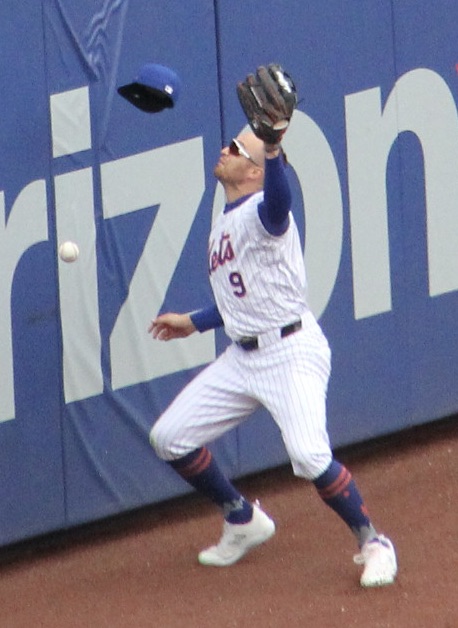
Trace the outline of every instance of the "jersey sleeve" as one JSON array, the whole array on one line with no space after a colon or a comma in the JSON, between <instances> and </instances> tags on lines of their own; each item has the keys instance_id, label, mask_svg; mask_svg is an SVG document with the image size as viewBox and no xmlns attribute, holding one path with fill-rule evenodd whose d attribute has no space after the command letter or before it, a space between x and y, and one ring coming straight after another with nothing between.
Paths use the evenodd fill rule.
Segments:
<instances>
[{"instance_id":1,"label":"jersey sleeve","mask_svg":"<svg viewBox=\"0 0 458 628\"><path fill-rule=\"evenodd\" d=\"M213 305L208 307L198 310L190 315L191 321L200 333L223 326L224 324L223 320L216 305Z\"/></svg>"},{"instance_id":2,"label":"jersey sleeve","mask_svg":"<svg viewBox=\"0 0 458 628\"><path fill-rule=\"evenodd\" d=\"M258 211L260 219L264 227L270 234L278 236L284 234L289 225L289 213L291 206L291 192L286 173L284 158L281 154L273 159L266 159L265 166L264 197L263 201L259 204Z\"/></svg>"}]
</instances>

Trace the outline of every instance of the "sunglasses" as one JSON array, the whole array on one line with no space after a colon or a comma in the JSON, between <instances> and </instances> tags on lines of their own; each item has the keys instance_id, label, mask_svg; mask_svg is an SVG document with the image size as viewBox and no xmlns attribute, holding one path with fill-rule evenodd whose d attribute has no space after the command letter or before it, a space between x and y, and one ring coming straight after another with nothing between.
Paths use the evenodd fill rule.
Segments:
<instances>
[{"instance_id":1,"label":"sunglasses","mask_svg":"<svg viewBox=\"0 0 458 628\"><path fill-rule=\"evenodd\" d=\"M240 141L235 138L233 138L229 145L228 149L230 154L234 156L243 156L257 166L260 167L256 162L250 155L246 149Z\"/></svg>"}]
</instances>

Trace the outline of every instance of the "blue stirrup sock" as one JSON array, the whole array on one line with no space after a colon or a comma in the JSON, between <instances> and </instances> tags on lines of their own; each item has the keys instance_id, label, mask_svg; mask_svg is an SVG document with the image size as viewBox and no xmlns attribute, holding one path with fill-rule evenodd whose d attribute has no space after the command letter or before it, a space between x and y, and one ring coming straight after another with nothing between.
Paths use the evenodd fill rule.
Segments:
<instances>
[{"instance_id":1,"label":"blue stirrup sock","mask_svg":"<svg viewBox=\"0 0 458 628\"><path fill-rule=\"evenodd\" d=\"M335 460L333 460L327 470L317 478L313 482L320 496L325 503L336 512L352 531L361 547L367 541L377 538L377 533L372 524L366 507L355 483L349 471L342 464Z\"/></svg>"},{"instance_id":2,"label":"blue stirrup sock","mask_svg":"<svg viewBox=\"0 0 458 628\"><path fill-rule=\"evenodd\" d=\"M249 522L252 518L253 506L241 495L224 475L214 459L211 453L205 446L177 460L169 461L170 466L186 481L200 493L208 498L222 509L226 521L233 524L241 524Z\"/></svg>"}]
</instances>

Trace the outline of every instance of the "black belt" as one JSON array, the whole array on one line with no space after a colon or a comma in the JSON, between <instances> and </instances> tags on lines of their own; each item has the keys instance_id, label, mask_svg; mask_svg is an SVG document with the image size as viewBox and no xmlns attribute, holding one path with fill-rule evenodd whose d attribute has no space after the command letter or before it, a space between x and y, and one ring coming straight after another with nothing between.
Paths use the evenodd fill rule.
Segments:
<instances>
[{"instance_id":1,"label":"black belt","mask_svg":"<svg viewBox=\"0 0 458 628\"><path fill-rule=\"evenodd\" d=\"M259 345L258 337L244 337L234 343L246 351L252 351L258 349ZM302 328L302 321L298 320L281 328L280 331L280 337L283 338L288 336L298 331Z\"/></svg>"}]
</instances>

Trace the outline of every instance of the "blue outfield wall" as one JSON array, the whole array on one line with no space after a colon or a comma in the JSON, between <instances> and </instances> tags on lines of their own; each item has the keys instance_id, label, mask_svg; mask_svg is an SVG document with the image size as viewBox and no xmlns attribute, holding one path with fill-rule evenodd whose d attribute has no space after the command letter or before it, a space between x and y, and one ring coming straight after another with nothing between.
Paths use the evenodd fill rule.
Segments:
<instances>
[{"instance_id":1,"label":"blue outfield wall","mask_svg":"<svg viewBox=\"0 0 458 628\"><path fill-rule=\"evenodd\" d=\"M311 304L328 337L333 351L333 370L328 397L329 429L335 448L455 414L458 409L458 139L457 93L458 79L457 3L450 0L365 0L358 2L288 0L281 12L273 0L149 0L25 0L0 4L0 212L5 217L0 223L0 545L161 501L188 491L187 486L156 458L147 441L150 427L180 389L228 344L221 330L170 343L154 343L146 332L149 321L160 310L195 310L211 298L207 275L207 235L213 213L222 205L222 190L211 175L221 147L246 125L235 92L235 83L262 63L280 61L296 80L301 101L285 140L296 216L301 230L308 269ZM259 412L248 423L211 446L226 470L233 478L288 462L277 428L265 412ZM154 115L143 113L118 96L116 87L132 80L142 64L151 61L174 67L184 85L176 108ZM59 241L76 240L82 253L76 264L63 264L56 255Z\"/></svg>"}]
</instances>

